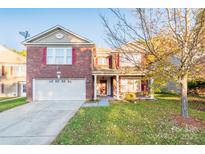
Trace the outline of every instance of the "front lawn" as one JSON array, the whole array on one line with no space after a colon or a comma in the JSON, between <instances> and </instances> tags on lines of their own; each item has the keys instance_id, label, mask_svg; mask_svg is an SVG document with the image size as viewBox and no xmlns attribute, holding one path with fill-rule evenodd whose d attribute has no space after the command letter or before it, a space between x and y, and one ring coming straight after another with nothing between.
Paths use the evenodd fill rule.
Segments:
<instances>
[{"instance_id":1,"label":"front lawn","mask_svg":"<svg viewBox=\"0 0 205 154\"><path fill-rule=\"evenodd\" d=\"M77 114L73 117L56 139L52 144L205 144L205 130L204 126L198 127L190 125L187 127L183 127L179 125L174 121L174 117L180 114L180 102L178 96L170 95L163 95L159 94L155 96L157 97L157 101L140 101L136 104L124 103L121 101L117 101L113 102L111 106L105 107L81 108ZM196 118L202 123L204 124L205 120L205 114L204 110L205 104L205 98L195 97L189 97L190 102L189 105L190 107L189 112L191 117Z\"/></svg>"},{"instance_id":2,"label":"front lawn","mask_svg":"<svg viewBox=\"0 0 205 154\"><path fill-rule=\"evenodd\" d=\"M19 98L15 99L6 101L0 102L0 112L7 110L12 108L26 103L26 98Z\"/></svg>"}]
</instances>

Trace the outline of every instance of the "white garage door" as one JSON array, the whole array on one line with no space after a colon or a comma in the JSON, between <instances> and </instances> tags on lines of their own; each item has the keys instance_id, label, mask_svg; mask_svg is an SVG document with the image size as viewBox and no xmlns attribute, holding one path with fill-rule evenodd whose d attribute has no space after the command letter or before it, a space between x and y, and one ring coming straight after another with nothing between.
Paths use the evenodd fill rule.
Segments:
<instances>
[{"instance_id":1,"label":"white garage door","mask_svg":"<svg viewBox=\"0 0 205 154\"><path fill-rule=\"evenodd\" d=\"M86 97L85 79L46 79L48 80L42 79L34 79L33 82L33 99L34 101L41 100L84 100Z\"/></svg>"}]
</instances>

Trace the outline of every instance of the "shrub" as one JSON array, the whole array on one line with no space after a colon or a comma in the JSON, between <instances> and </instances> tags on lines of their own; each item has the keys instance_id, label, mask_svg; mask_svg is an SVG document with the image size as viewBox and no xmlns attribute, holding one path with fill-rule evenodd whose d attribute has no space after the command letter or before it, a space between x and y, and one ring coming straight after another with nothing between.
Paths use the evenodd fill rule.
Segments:
<instances>
[{"instance_id":1,"label":"shrub","mask_svg":"<svg viewBox=\"0 0 205 154\"><path fill-rule=\"evenodd\" d=\"M136 94L134 93L128 92L130 93L125 93L124 98L124 99L128 101L132 101L136 100Z\"/></svg>"},{"instance_id":2,"label":"shrub","mask_svg":"<svg viewBox=\"0 0 205 154\"><path fill-rule=\"evenodd\" d=\"M154 93L161 93L162 92L161 88L157 87L159 88L154 88Z\"/></svg>"},{"instance_id":3,"label":"shrub","mask_svg":"<svg viewBox=\"0 0 205 154\"><path fill-rule=\"evenodd\" d=\"M196 81L192 81L188 82L188 93L193 95L197 95L204 96L205 94L205 81L203 80L200 80Z\"/></svg>"},{"instance_id":4,"label":"shrub","mask_svg":"<svg viewBox=\"0 0 205 154\"><path fill-rule=\"evenodd\" d=\"M189 81L188 84L188 88L190 89L201 88L205 88L205 81L200 80L198 81Z\"/></svg>"}]
</instances>

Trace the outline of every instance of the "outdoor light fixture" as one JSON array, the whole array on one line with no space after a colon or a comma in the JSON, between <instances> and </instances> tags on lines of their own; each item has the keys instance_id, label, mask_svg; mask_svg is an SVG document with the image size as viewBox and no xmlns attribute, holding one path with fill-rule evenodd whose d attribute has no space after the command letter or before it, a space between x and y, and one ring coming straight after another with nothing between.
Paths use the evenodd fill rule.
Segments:
<instances>
[{"instance_id":1,"label":"outdoor light fixture","mask_svg":"<svg viewBox=\"0 0 205 154\"><path fill-rule=\"evenodd\" d=\"M57 74L57 78L60 79L61 77L61 71L57 71L56 74Z\"/></svg>"},{"instance_id":2,"label":"outdoor light fixture","mask_svg":"<svg viewBox=\"0 0 205 154\"><path fill-rule=\"evenodd\" d=\"M57 78L60 79L61 77L61 72L59 66L57 66L56 69L57 69L56 74L57 74Z\"/></svg>"}]
</instances>

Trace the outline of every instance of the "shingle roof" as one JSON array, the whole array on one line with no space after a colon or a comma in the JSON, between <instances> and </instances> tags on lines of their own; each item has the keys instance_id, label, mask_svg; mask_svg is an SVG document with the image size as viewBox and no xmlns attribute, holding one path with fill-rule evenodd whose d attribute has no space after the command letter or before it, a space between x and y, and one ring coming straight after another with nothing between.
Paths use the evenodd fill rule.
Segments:
<instances>
[{"instance_id":1,"label":"shingle roof","mask_svg":"<svg viewBox=\"0 0 205 154\"><path fill-rule=\"evenodd\" d=\"M6 47L2 45L0 45L0 64L25 64L26 62L26 57L22 56L19 54Z\"/></svg>"}]
</instances>

